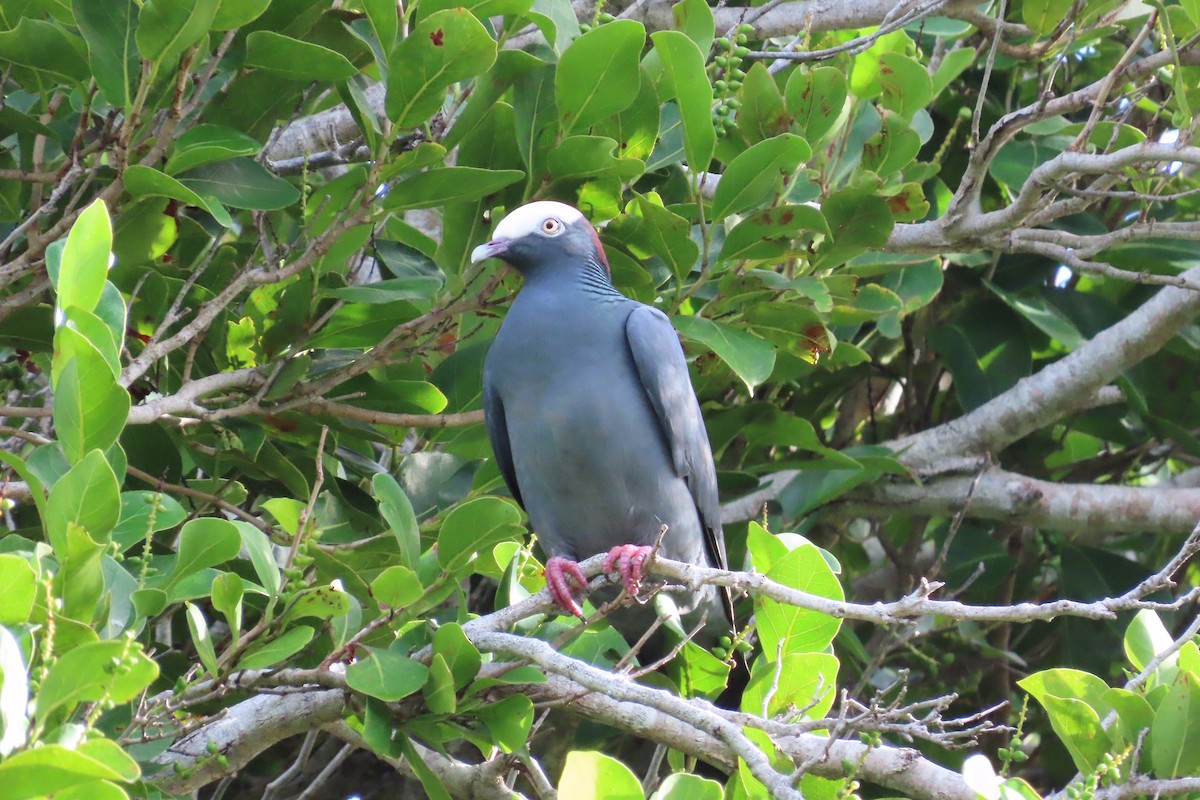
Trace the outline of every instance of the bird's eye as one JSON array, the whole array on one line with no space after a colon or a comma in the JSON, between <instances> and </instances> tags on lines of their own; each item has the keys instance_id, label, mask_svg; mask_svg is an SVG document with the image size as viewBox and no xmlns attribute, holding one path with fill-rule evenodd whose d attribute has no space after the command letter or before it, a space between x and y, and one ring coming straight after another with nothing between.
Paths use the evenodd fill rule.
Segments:
<instances>
[{"instance_id":1,"label":"bird's eye","mask_svg":"<svg viewBox=\"0 0 1200 800\"><path fill-rule=\"evenodd\" d=\"M548 235L558 235L563 229L563 225L558 219L552 218L548 218L541 223L541 228L544 233Z\"/></svg>"}]
</instances>

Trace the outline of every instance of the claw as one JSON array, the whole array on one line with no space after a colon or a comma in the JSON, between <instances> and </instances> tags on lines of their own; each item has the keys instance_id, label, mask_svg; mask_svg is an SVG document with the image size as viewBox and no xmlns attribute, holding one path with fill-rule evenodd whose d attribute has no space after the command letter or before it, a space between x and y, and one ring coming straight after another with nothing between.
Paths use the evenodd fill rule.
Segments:
<instances>
[{"instance_id":1,"label":"claw","mask_svg":"<svg viewBox=\"0 0 1200 800\"><path fill-rule=\"evenodd\" d=\"M585 619L581 607L575 599L571 581L575 583L578 590L583 590L587 588L589 581L576 562L563 557L556 556L548 559L544 572L547 583L547 587L555 601L569 613L581 619Z\"/></svg>"},{"instance_id":2,"label":"claw","mask_svg":"<svg viewBox=\"0 0 1200 800\"><path fill-rule=\"evenodd\" d=\"M614 547L609 553L604 564L604 571L609 572L617 570L621 576L624 587L631 597L637 597L644 574L643 570L644 564L651 554L653 549L649 546L640 546L627 544Z\"/></svg>"}]
</instances>

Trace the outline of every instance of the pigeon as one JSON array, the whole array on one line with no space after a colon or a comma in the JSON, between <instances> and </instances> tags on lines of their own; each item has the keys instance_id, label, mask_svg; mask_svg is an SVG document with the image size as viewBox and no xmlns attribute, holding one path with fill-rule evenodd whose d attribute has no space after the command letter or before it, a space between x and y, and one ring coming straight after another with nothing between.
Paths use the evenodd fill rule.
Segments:
<instances>
[{"instance_id":1,"label":"pigeon","mask_svg":"<svg viewBox=\"0 0 1200 800\"><path fill-rule=\"evenodd\" d=\"M482 375L486 425L500 472L513 497L524 508L548 558L544 572L549 590L560 607L583 619L577 597L589 584L577 562L607 550L605 572L618 571L629 597L639 596L645 562L656 546L663 558L727 569L714 459L678 335L664 312L624 296L615 288L597 231L577 208L559 202L535 201L514 209L496 227L492 240L473 249L472 264L497 257L522 274L523 283L487 355ZM728 592L707 584L683 596L669 595L682 627L710 641L729 632L733 616ZM652 607L634 605L614 611L608 619L626 638L642 637L657 615Z\"/></svg>"}]
</instances>

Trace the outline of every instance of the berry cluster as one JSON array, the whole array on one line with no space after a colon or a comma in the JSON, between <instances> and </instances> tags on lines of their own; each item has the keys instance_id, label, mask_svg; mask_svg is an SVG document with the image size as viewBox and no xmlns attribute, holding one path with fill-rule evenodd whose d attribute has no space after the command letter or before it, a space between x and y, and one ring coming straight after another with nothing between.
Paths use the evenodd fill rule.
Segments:
<instances>
[{"instance_id":1,"label":"berry cluster","mask_svg":"<svg viewBox=\"0 0 1200 800\"><path fill-rule=\"evenodd\" d=\"M741 86L746 74L742 67L743 58L751 52L746 45L749 34L753 33L753 25L741 24L736 29L732 40L727 37L722 37L713 42L717 54L713 59L710 69L716 79L713 84L715 89L716 101L713 112L715 126L719 135L727 135L735 129L736 125L732 113L741 106L741 102L736 96Z\"/></svg>"}]
</instances>

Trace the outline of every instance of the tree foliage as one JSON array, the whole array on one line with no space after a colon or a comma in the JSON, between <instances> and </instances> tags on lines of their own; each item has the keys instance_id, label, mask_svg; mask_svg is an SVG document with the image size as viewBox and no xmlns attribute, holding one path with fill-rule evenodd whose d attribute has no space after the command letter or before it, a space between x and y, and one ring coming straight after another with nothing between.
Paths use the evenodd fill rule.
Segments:
<instances>
[{"instance_id":1,"label":"tree foliage","mask_svg":"<svg viewBox=\"0 0 1200 800\"><path fill-rule=\"evenodd\" d=\"M1200 3L1119 1L771 3L755 7L657 0L611 5L549 0L396 3L391 0L6 0L0 10L0 340L5 531L0 537L0 786L6 798L311 797L329 783L344 795L403 780L414 796L582 798L999 797L1173 795L1200 790L1200 658L1195 581L1199 487L1197 197ZM555 614L520 507L506 496L482 426L480 364L519 279L468 257L504 211L546 197L579 205L598 226L619 289L670 313L685 345L718 462L732 573L661 561L649 568L665 584L723 583L739 591L739 628L712 653L683 639L669 664L644 664L595 609L587 629Z\"/></svg>"}]
</instances>

